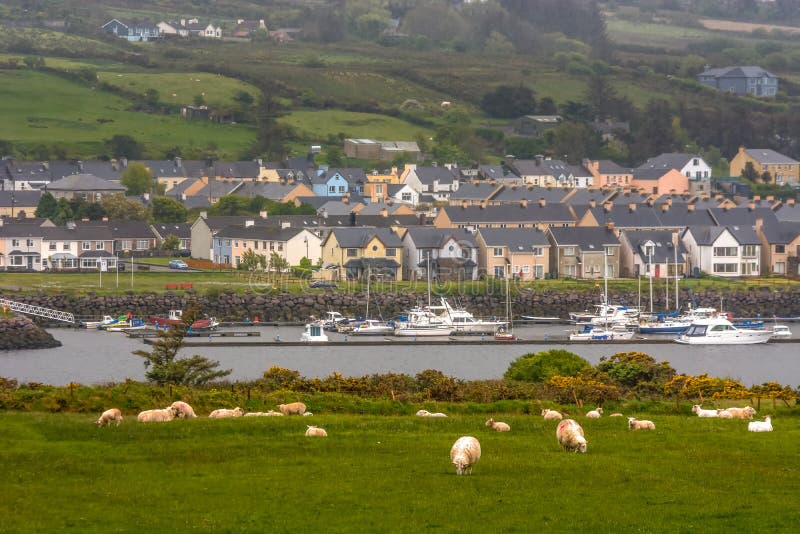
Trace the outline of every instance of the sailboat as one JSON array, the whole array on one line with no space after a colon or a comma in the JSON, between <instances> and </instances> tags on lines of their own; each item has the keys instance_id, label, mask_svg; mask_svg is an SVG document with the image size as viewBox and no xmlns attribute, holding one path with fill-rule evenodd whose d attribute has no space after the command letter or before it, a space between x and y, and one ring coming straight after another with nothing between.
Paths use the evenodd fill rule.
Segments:
<instances>
[{"instance_id":1,"label":"sailboat","mask_svg":"<svg viewBox=\"0 0 800 534\"><path fill-rule=\"evenodd\" d=\"M425 337L444 336L449 336L453 329L451 323L440 316L433 312L433 309L444 309L443 307L431 307L431 297L430 288L431 284L430 275L430 254L428 254L427 263L427 292L428 306L424 307L416 306L406 312L399 319L395 326L394 335L402 337L416 337L421 336Z\"/></svg>"},{"instance_id":2,"label":"sailboat","mask_svg":"<svg viewBox=\"0 0 800 534\"><path fill-rule=\"evenodd\" d=\"M509 278L506 276L506 300L505 305L506 319L506 323L498 325L497 329L495 331L494 337L495 341L509 342L518 340L517 339L513 332L513 324L511 311L511 307L509 283Z\"/></svg>"},{"instance_id":3,"label":"sailboat","mask_svg":"<svg viewBox=\"0 0 800 534\"><path fill-rule=\"evenodd\" d=\"M351 335L388 335L394 333L394 328L393 324L369 318L370 287L371 271L368 267L367 277L366 300L366 305L365 318L357 322L350 332Z\"/></svg>"},{"instance_id":4,"label":"sailboat","mask_svg":"<svg viewBox=\"0 0 800 534\"><path fill-rule=\"evenodd\" d=\"M623 340L631 339L634 333L628 329L624 323L618 323L610 324L611 316L607 314L599 319L604 319L604 324L595 321L596 318L589 321L581 331L575 330L569 334L569 341ZM604 254L604 281L603 302L606 306L608 302L608 269L607 258ZM622 310L623 315L628 310Z\"/></svg>"}]
</instances>

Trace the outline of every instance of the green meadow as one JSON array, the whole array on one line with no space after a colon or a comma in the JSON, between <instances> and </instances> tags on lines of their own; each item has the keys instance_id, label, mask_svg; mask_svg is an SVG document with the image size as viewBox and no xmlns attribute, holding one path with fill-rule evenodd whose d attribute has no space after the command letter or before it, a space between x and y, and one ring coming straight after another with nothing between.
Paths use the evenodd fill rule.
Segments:
<instances>
[{"instance_id":1,"label":"green meadow","mask_svg":"<svg viewBox=\"0 0 800 534\"><path fill-rule=\"evenodd\" d=\"M305 111L294 111L283 117L280 121L293 127L301 137L309 139L323 139L343 133L348 137L382 140L414 140L419 133L429 134L425 128L399 119L379 114L351 112L339 110L307 110Z\"/></svg>"},{"instance_id":2,"label":"green meadow","mask_svg":"<svg viewBox=\"0 0 800 534\"><path fill-rule=\"evenodd\" d=\"M796 497L800 484L796 447L800 432L797 417L776 417L773 433L749 433L743 420L705 420L689 415L651 415L656 431L628 431L625 418L576 419L582 424L589 444L587 454L563 453L554 437L556 424L532 415L494 414L511 425L511 433L497 433L484 426L485 415L452 415L446 419L421 419L412 415L392 416L325 414L309 406L316 414L311 418L293 417L177 420L167 423L138 424L131 412L120 427L98 428L92 423L97 415L0 412L0 532L161 532L184 531L265 532L475 532L791 532L800 518ZM461 435L473 435L481 441L482 455L471 476L457 476L448 456L452 443ZM306 438L303 431L310 422L327 430L328 438Z\"/></svg>"}]
</instances>

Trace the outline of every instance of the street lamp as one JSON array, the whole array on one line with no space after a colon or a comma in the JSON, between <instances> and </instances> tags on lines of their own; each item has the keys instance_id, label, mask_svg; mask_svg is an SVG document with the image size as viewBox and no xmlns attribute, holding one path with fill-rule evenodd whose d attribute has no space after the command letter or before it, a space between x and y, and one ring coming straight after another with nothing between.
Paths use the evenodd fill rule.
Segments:
<instances>
[{"instance_id":1,"label":"street lamp","mask_svg":"<svg viewBox=\"0 0 800 534\"><path fill-rule=\"evenodd\" d=\"M308 237L306 236L304 236L304 241L306 249L306 256L305 256L310 262L309 251L309 246Z\"/></svg>"}]
</instances>

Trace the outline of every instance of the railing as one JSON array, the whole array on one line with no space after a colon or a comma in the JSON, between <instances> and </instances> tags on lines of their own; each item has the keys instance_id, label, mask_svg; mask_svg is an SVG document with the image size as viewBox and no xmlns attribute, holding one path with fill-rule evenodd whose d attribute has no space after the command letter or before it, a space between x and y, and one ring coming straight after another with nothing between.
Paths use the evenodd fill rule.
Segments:
<instances>
[{"instance_id":1,"label":"railing","mask_svg":"<svg viewBox=\"0 0 800 534\"><path fill-rule=\"evenodd\" d=\"M3 298L0 298L0 306L20 313L42 317L73 324L75 323L74 315L70 313L34 305L18 302Z\"/></svg>"}]
</instances>

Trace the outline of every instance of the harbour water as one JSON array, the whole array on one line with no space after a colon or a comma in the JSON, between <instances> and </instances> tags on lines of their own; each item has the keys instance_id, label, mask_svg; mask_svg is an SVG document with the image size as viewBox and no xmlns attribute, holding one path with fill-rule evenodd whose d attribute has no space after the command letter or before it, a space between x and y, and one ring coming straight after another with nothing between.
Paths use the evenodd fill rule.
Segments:
<instances>
[{"instance_id":1,"label":"harbour water","mask_svg":"<svg viewBox=\"0 0 800 534\"><path fill-rule=\"evenodd\" d=\"M608 344L531 343L520 344L481 343L479 338L473 338L474 343L454 345L426 345L389 339L384 346L360 345L360 340L377 339L348 337L348 343L339 345L259 346L258 341L299 341L302 327L257 327L261 337L237 338L252 341L252 346L223 347L226 338L190 338L207 341L208 346L183 348L182 357L197 354L219 361L222 368L232 369L231 380L255 380L273 365L293 369L306 377L323 377L336 372L348 377L388 372L414 374L427 369L436 369L448 375L470 380L500 378L513 360L526 353L559 348L574 352L593 364L598 363L601 357L627 351L643 351L659 361L666 360L680 373L694 374L707 373L712 376L733 378L749 385L772 381L796 387L800 384L800 346L795 343L770 343L763 345L690 347L674 343L652 344ZM150 350L141 339L130 339L121 333L52 328L51 333L64 344L61 348L0 352L0 375L20 381L64 385L72 382L92 384L144 379L143 360L131 353L138 349ZM552 339L565 336L566 325L515 326L515 334L526 340ZM344 336L334 333L329 335L332 341L344 341Z\"/></svg>"}]
</instances>

